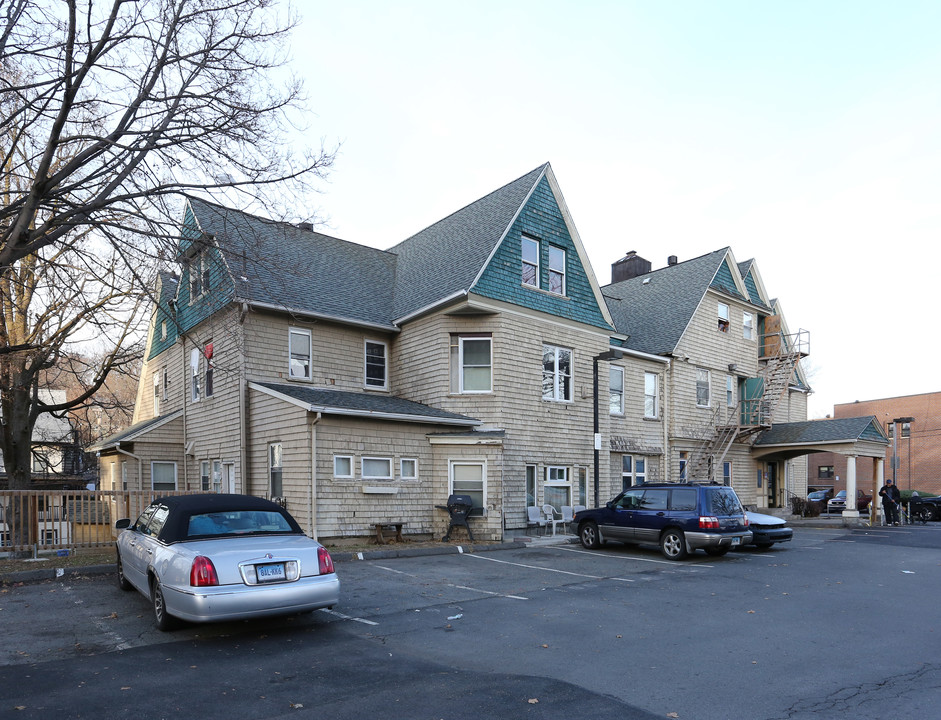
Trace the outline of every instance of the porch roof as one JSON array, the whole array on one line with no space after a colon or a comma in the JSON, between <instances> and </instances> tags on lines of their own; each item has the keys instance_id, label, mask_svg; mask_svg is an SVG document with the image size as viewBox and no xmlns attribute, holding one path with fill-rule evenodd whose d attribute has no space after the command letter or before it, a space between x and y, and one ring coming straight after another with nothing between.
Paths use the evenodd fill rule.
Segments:
<instances>
[{"instance_id":1,"label":"porch roof","mask_svg":"<svg viewBox=\"0 0 941 720\"><path fill-rule=\"evenodd\" d=\"M131 442L148 432L164 425L182 416L184 410L180 409L175 411L139 422L121 431L103 439L92 445L86 450L90 452L98 452L115 448L122 442Z\"/></svg>"},{"instance_id":2,"label":"porch roof","mask_svg":"<svg viewBox=\"0 0 941 720\"><path fill-rule=\"evenodd\" d=\"M776 452L786 452L793 455L830 451L845 453L859 452L859 454L882 457L889 441L875 417L862 417L818 420L776 424L771 428L762 432L754 443L755 456L760 457Z\"/></svg>"}]
</instances>

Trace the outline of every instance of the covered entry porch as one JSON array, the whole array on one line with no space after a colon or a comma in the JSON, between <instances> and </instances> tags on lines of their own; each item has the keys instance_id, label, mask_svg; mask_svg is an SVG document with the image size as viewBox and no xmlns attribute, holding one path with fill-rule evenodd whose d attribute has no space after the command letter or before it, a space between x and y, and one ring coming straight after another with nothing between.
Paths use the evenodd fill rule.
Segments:
<instances>
[{"instance_id":1,"label":"covered entry porch","mask_svg":"<svg viewBox=\"0 0 941 720\"><path fill-rule=\"evenodd\" d=\"M878 490L884 483L884 460L889 441L875 417L867 417L832 419L777 424L758 435L751 454L755 460L771 463L819 452L832 452L846 457L846 508L843 513L844 523L848 525L859 523L860 514L856 502L858 486L872 494L873 498L870 511L874 512L878 505ZM857 458L872 458L870 480L857 477Z\"/></svg>"}]
</instances>

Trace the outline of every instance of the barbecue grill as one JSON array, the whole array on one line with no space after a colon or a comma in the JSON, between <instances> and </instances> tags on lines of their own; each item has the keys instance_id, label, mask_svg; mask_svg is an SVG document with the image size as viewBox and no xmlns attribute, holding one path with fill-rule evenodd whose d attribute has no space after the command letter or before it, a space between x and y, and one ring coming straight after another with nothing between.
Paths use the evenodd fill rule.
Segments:
<instances>
[{"instance_id":1,"label":"barbecue grill","mask_svg":"<svg viewBox=\"0 0 941 720\"><path fill-rule=\"evenodd\" d=\"M467 521L470 513L473 508L473 500L469 495L453 494L449 496L445 509L449 512L450 521L447 534L442 539L443 542L449 542L452 530L456 527L464 527L467 531L470 541L474 542L473 534Z\"/></svg>"}]
</instances>

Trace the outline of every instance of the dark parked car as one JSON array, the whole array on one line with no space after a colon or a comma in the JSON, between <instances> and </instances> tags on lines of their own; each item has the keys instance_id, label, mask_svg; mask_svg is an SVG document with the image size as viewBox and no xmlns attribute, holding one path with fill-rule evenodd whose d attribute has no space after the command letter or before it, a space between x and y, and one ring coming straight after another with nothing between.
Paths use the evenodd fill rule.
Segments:
<instances>
[{"instance_id":1,"label":"dark parked car","mask_svg":"<svg viewBox=\"0 0 941 720\"><path fill-rule=\"evenodd\" d=\"M832 498L827 503L827 513L841 512L846 509L846 490L841 490ZM857 502L856 509L861 512L867 512L872 498L870 495L865 494L862 490L857 489Z\"/></svg>"},{"instance_id":2,"label":"dark parked car","mask_svg":"<svg viewBox=\"0 0 941 720\"><path fill-rule=\"evenodd\" d=\"M592 550L610 539L624 543L658 543L663 555L670 560L682 560L690 552L700 549L713 556L723 555L731 549L749 541L751 537L745 512L734 490L728 486L685 484L649 484L627 489L603 507L578 511L573 521L582 544Z\"/></svg>"},{"instance_id":3,"label":"dark parked car","mask_svg":"<svg viewBox=\"0 0 941 720\"><path fill-rule=\"evenodd\" d=\"M935 521L941 520L941 497L912 497L909 502L909 506L912 519L916 519L922 522Z\"/></svg>"},{"instance_id":4,"label":"dark parked car","mask_svg":"<svg viewBox=\"0 0 941 720\"><path fill-rule=\"evenodd\" d=\"M784 519L769 515L755 512L746 511L752 536L750 543L761 549L768 549L775 543L791 541L793 532Z\"/></svg>"},{"instance_id":5,"label":"dark parked car","mask_svg":"<svg viewBox=\"0 0 941 720\"><path fill-rule=\"evenodd\" d=\"M159 498L149 505L135 522L123 518L115 525L121 531L116 539L118 583L122 590L136 589L151 601L155 623L159 630L170 630L180 619L192 622L222 621L309 611L335 605L339 598L339 583L329 551L303 533L295 519L280 505L254 496L227 494L202 494Z\"/></svg>"}]
</instances>

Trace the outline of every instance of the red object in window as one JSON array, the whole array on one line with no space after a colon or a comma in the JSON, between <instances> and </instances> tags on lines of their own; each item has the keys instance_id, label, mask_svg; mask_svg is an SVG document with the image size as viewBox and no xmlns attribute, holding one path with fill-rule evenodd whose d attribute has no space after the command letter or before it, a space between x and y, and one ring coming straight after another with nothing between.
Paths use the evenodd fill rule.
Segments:
<instances>
[{"instance_id":1,"label":"red object in window","mask_svg":"<svg viewBox=\"0 0 941 720\"><path fill-rule=\"evenodd\" d=\"M204 556L196 556L191 567L190 580L191 586L195 587L218 586L219 583L217 574L213 564L209 558Z\"/></svg>"},{"instance_id":2,"label":"red object in window","mask_svg":"<svg viewBox=\"0 0 941 720\"><path fill-rule=\"evenodd\" d=\"M204 355L207 359L211 359L213 356L213 343L207 343L204 349Z\"/></svg>"}]
</instances>

